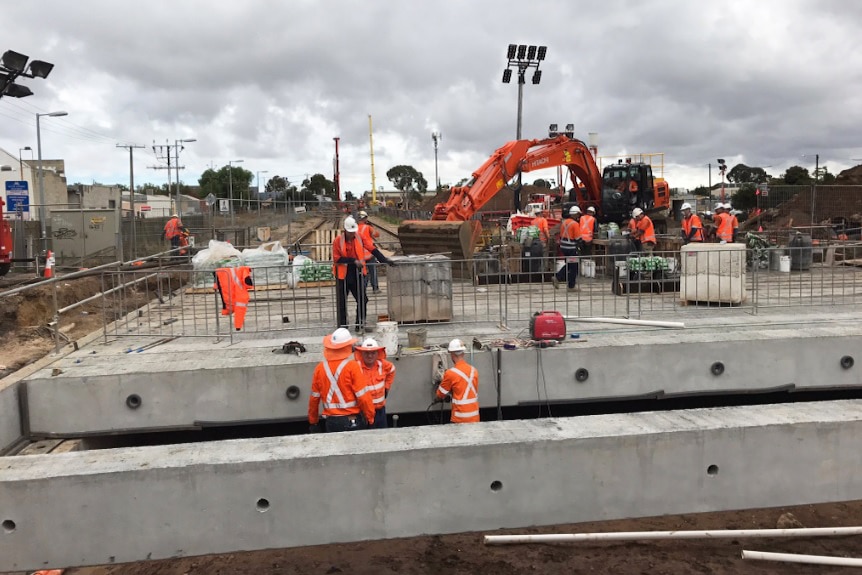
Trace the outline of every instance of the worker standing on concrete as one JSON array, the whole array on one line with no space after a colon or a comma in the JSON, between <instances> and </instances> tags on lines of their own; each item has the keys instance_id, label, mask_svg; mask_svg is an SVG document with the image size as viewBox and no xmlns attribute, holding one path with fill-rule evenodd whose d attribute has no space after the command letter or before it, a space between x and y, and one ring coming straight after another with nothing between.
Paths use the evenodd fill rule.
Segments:
<instances>
[{"instance_id":1,"label":"worker standing on concrete","mask_svg":"<svg viewBox=\"0 0 862 575\"><path fill-rule=\"evenodd\" d=\"M321 431L319 411L321 400L323 404L322 414L325 421L325 432L357 431L372 425L374 420L374 404L361 368L352 353L352 346L356 341L346 328L338 328L330 335L323 337L323 361L316 366L313 376L308 408L309 432L314 433Z\"/></svg>"},{"instance_id":2,"label":"worker standing on concrete","mask_svg":"<svg viewBox=\"0 0 862 575\"><path fill-rule=\"evenodd\" d=\"M592 256L593 239L598 235L598 224L595 216L596 212L596 208L591 206L586 209L587 213L581 215L579 222L580 226L582 244L581 255L586 256Z\"/></svg>"},{"instance_id":3,"label":"worker standing on concrete","mask_svg":"<svg viewBox=\"0 0 862 575\"><path fill-rule=\"evenodd\" d=\"M550 237L548 220L544 216L544 210L541 208L537 208L534 213L535 217L530 224L537 227L540 241L542 241L545 246L548 246Z\"/></svg>"},{"instance_id":4,"label":"worker standing on concrete","mask_svg":"<svg viewBox=\"0 0 862 575\"><path fill-rule=\"evenodd\" d=\"M725 213L725 206L721 203L716 204L712 218L716 226L716 236L720 243L727 243L733 241L732 215Z\"/></svg>"},{"instance_id":5,"label":"worker standing on concrete","mask_svg":"<svg viewBox=\"0 0 862 575\"><path fill-rule=\"evenodd\" d=\"M251 268L246 265L234 268L219 268L214 271L215 281L214 288L219 292L222 303L221 315L229 316L233 314L235 330L240 331L243 327L249 300L250 302L249 288L254 286L251 274Z\"/></svg>"},{"instance_id":6,"label":"worker standing on concrete","mask_svg":"<svg viewBox=\"0 0 862 575\"><path fill-rule=\"evenodd\" d=\"M467 363L464 358L466 348L460 339L453 339L448 346L448 350L453 367L445 371L443 378L436 391L435 403L443 402L446 397L451 394L451 423L471 423L480 421L478 397L478 373L475 368Z\"/></svg>"},{"instance_id":7,"label":"worker standing on concrete","mask_svg":"<svg viewBox=\"0 0 862 575\"><path fill-rule=\"evenodd\" d=\"M181 233L188 233L187 229L183 224L179 217L176 213L171 215L170 219L165 223L163 234L163 239L169 240L172 249L177 249L180 245Z\"/></svg>"},{"instance_id":8,"label":"worker standing on concrete","mask_svg":"<svg viewBox=\"0 0 862 575\"><path fill-rule=\"evenodd\" d=\"M350 293L356 301L356 318L355 329L360 332L364 332L365 327L367 303L368 300L365 287L365 276L367 272L366 262L369 255L357 233L358 225L354 218L346 217L343 224L344 231L333 240L332 252L334 273L336 279L337 321L339 327L348 327L347 300L347 294Z\"/></svg>"},{"instance_id":9,"label":"worker standing on concrete","mask_svg":"<svg viewBox=\"0 0 862 575\"><path fill-rule=\"evenodd\" d=\"M682 228L681 233L683 244L694 243L702 243L704 240L703 225L698 215L692 213L692 206L688 203L683 203L681 209L683 216L681 224Z\"/></svg>"},{"instance_id":10,"label":"worker standing on concrete","mask_svg":"<svg viewBox=\"0 0 862 575\"><path fill-rule=\"evenodd\" d=\"M732 241L736 242L738 238L738 233L739 223L737 217L732 212L732 204L728 202L724 204L724 208L726 215L730 218L731 222L732 234Z\"/></svg>"},{"instance_id":11,"label":"worker standing on concrete","mask_svg":"<svg viewBox=\"0 0 862 575\"><path fill-rule=\"evenodd\" d=\"M582 235L580 224L581 212L579 206L572 206L568 213L568 217L561 222L560 237L560 250L564 257L565 265L552 276L554 288L558 289L561 281L566 280L568 291L579 291L576 282L578 274L578 257Z\"/></svg>"},{"instance_id":12,"label":"worker standing on concrete","mask_svg":"<svg viewBox=\"0 0 862 575\"><path fill-rule=\"evenodd\" d=\"M379 345L375 339L368 338L355 348L355 356L363 374L372 397L375 412L372 428L388 428L386 413L386 400L394 379L396 371L395 366L386 359L385 347Z\"/></svg>"},{"instance_id":13,"label":"worker standing on concrete","mask_svg":"<svg viewBox=\"0 0 862 575\"><path fill-rule=\"evenodd\" d=\"M368 213L363 210L358 212L358 234L364 246L369 253L366 262L368 273L366 277L366 289L368 284L370 284L374 293L379 292L378 276L375 259L375 255L371 252L376 248L374 239L379 237L379 232L372 227L368 222Z\"/></svg>"},{"instance_id":14,"label":"worker standing on concrete","mask_svg":"<svg viewBox=\"0 0 862 575\"><path fill-rule=\"evenodd\" d=\"M653 223L649 217L645 214L641 208L633 208L632 215L635 221L634 239L637 243L639 251L643 251L650 255L652 255L656 242L656 237Z\"/></svg>"}]
</instances>

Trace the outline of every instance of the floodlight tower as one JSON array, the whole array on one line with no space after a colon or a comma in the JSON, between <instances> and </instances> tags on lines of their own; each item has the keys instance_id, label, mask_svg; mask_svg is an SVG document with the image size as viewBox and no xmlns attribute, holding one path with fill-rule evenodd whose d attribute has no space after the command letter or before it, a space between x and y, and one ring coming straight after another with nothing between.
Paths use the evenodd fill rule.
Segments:
<instances>
[{"instance_id":1,"label":"floodlight tower","mask_svg":"<svg viewBox=\"0 0 862 575\"><path fill-rule=\"evenodd\" d=\"M532 83L536 85L540 84L542 72L539 68L541 62L546 58L547 46L523 45L509 44L507 54L508 63L502 78L503 83L510 83L513 69L518 71L518 105L516 139L521 140L523 91L526 71L530 68L535 68L532 78Z\"/></svg>"}]
</instances>

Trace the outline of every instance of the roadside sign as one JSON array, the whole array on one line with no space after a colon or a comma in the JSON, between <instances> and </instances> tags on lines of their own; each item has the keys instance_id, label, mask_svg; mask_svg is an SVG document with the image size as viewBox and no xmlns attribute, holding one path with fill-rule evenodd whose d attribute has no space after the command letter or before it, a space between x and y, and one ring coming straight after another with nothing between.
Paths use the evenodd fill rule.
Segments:
<instances>
[{"instance_id":1,"label":"roadside sign","mask_svg":"<svg viewBox=\"0 0 862 575\"><path fill-rule=\"evenodd\" d=\"M219 211L222 213L227 213L230 211L229 208L229 200L225 199L220 199L219 202Z\"/></svg>"},{"instance_id":2,"label":"roadside sign","mask_svg":"<svg viewBox=\"0 0 862 575\"><path fill-rule=\"evenodd\" d=\"M11 213L20 211L29 213L29 195L23 194L25 195L7 193L7 211Z\"/></svg>"},{"instance_id":3,"label":"roadside sign","mask_svg":"<svg viewBox=\"0 0 862 575\"><path fill-rule=\"evenodd\" d=\"M7 194L9 193L28 194L28 181L10 181L5 181L5 187Z\"/></svg>"},{"instance_id":4,"label":"roadside sign","mask_svg":"<svg viewBox=\"0 0 862 575\"><path fill-rule=\"evenodd\" d=\"M141 212L148 212L152 210L151 206L147 205L141 205L139 208Z\"/></svg>"},{"instance_id":5,"label":"roadside sign","mask_svg":"<svg viewBox=\"0 0 862 575\"><path fill-rule=\"evenodd\" d=\"M205 200L208 207L212 207L215 203L217 198L214 194L210 193L205 197Z\"/></svg>"}]
</instances>

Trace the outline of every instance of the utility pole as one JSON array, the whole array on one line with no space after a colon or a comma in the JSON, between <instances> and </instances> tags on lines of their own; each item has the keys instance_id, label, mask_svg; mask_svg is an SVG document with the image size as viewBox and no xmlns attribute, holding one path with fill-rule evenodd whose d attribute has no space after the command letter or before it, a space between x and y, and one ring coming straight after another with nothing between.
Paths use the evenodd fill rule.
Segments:
<instances>
[{"instance_id":1,"label":"utility pole","mask_svg":"<svg viewBox=\"0 0 862 575\"><path fill-rule=\"evenodd\" d=\"M151 169L167 169L168 175L167 191L169 200L170 200L171 188L171 144L161 145L152 144L153 151L158 160L167 160L167 167L161 166L150 166ZM178 212L178 206L174 206L173 214Z\"/></svg>"},{"instance_id":2,"label":"utility pole","mask_svg":"<svg viewBox=\"0 0 862 575\"><path fill-rule=\"evenodd\" d=\"M141 145L128 144L126 145L117 144L116 148L126 148L129 150L130 162L130 202L131 224L131 241L132 245L131 258L136 260L136 223L135 198L134 175L133 152L134 149L141 149L145 147Z\"/></svg>"},{"instance_id":3,"label":"utility pole","mask_svg":"<svg viewBox=\"0 0 862 575\"><path fill-rule=\"evenodd\" d=\"M371 177L372 205L376 205L377 199L377 192L375 176L374 159L373 139L372 120L372 116L370 115L368 116L369 122L369 136L370 148L371 170Z\"/></svg>"},{"instance_id":4,"label":"utility pole","mask_svg":"<svg viewBox=\"0 0 862 575\"><path fill-rule=\"evenodd\" d=\"M335 136L333 139L335 143L334 173L334 184L336 195L337 201L341 202L340 183L339 158L339 151L338 147L340 138Z\"/></svg>"}]
</instances>

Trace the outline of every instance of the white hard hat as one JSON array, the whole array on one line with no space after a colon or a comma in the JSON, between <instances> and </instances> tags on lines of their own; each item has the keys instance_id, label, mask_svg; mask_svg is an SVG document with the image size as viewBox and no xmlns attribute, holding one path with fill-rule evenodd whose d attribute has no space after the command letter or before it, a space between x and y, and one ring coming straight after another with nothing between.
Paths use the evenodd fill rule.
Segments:
<instances>
[{"instance_id":1,"label":"white hard hat","mask_svg":"<svg viewBox=\"0 0 862 575\"><path fill-rule=\"evenodd\" d=\"M378 351L384 348L378 344L378 342L373 338L368 337L362 343L357 346L357 349L361 351Z\"/></svg>"},{"instance_id":2,"label":"white hard hat","mask_svg":"<svg viewBox=\"0 0 862 575\"><path fill-rule=\"evenodd\" d=\"M596 213L596 211L595 207L591 206L587 208L587 211L591 213Z\"/></svg>"},{"instance_id":3,"label":"white hard hat","mask_svg":"<svg viewBox=\"0 0 862 575\"><path fill-rule=\"evenodd\" d=\"M347 216L344 221L344 230L348 232L356 232L358 229L358 225L356 221L353 217Z\"/></svg>"},{"instance_id":4,"label":"white hard hat","mask_svg":"<svg viewBox=\"0 0 862 575\"><path fill-rule=\"evenodd\" d=\"M350 345L356 341L356 339L352 337L350 331L345 328L337 328L331 335L324 337L324 347L331 349L339 349Z\"/></svg>"},{"instance_id":5,"label":"white hard hat","mask_svg":"<svg viewBox=\"0 0 862 575\"><path fill-rule=\"evenodd\" d=\"M359 218L362 219L367 218L368 216L367 212L363 210L364 211L359 211L358 216L359 214Z\"/></svg>"},{"instance_id":6,"label":"white hard hat","mask_svg":"<svg viewBox=\"0 0 862 575\"><path fill-rule=\"evenodd\" d=\"M731 203L728 202L723 205L724 209L730 211L728 210L732 210L732 206Z\"/></svg>"},{"instance_id":7,"label":"white hard hat","mask_svg":"<svg viewBox=\"0 0 862 575\"><path fill-rule=\"evenodd\" d=\"M576 214L581 213L581 211L579 207L577 206L572 206L569 211L569 214L572 215Z\"/></svg>"},{"instance_id":8,"label":"white hard hat","mask_svg":"<svg viewBox=\"0 0 862 575\"><path fill-rule=\"evenodd\" d=\"M724 204L723 204L719 202L715 205L714 210L715 211L720 209L724 209Z\"/></svg>"},{"instance_id":9,"label":"white hard hat","mask_svg":"<svg viewBox=\"0 0 862 575\"><path fill-rule=\"evenodd\" d=\"M171 215L172 218L179 217L177 213L175 213Z\"/></svg>"},{"instance_id":10,"label":"white hard hat","mask_svg":"<svg viewBox=\"0 0 862 575\"><path fill-rule=\"evenodd\" d=\"M643 214L643 210L641 208L637 208L637 207L632 210L632 217L636 217Z\"/></svg>"},{"instance_id":11,"label":"white hard hat","mask_svg":"<svg viewBox=\"0 0 862 575\"><path fill-rule=\"evenodd\" d=\"M466 348L461 340L456 338L451 341L448 346L448 352L461 352L466 351Z\"/></svg>"},{"instance_id":12,"label":"white hard hat","mask_svg":"<svg viewBox=\"0 0 862 575\"><path fill-rule=\"evenodd\" d=\"M682 204L680 209L683 210L691 210L692 208L692 206L688 203L687 202Z\"/></svg>"}]
</instances>

